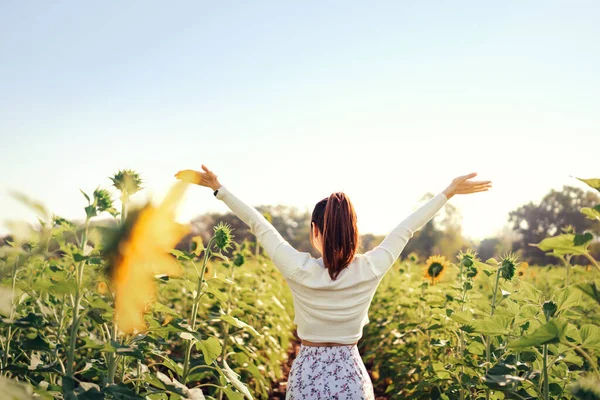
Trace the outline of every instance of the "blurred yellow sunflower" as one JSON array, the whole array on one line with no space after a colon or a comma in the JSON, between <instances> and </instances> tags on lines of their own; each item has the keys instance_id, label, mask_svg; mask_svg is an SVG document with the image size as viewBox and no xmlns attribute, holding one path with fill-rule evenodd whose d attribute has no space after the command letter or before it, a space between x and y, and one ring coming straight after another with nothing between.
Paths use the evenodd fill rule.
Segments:
<instances>
[{"instance_id":1,"label":"blurred yellow sunflower","mask_svg":"<svg viewBox=\"0 0 600 400\"><path fill-rule=\"evenodd\" d=\"M126 224L125 232L116 244L112 255L110 273L112 286L115 291L115 319L120 330L125 333L131 333L137 330L144 330L145 324L143 319L145 308L154 298L156 288L154 280L154 276L159 274L180 275L182 269L170 252L175 246L189 231L189 227L175 222L175 214L176 208L189 184L179 181L172 187L163 201L158 207L147 205L139 211L131 213Z\"/></svg>"},{"instance_id":2,"label":"blurred yellow sunflower","mask_svg":"<svg viewBox=\"0 0 600 400\"><path fill-rule=\"evenodd\" d=\"M411 260L409 261L416 263L419 261L419 256L416 252L412 252L407 256L407 260Z\"/></svg>"},{"instance_id":3,"label":"blurred yellow sunflower","mask_svg":"<svg viewBox=\"0 0 600 400\"><path fill-rule=\"evenodd\" d=\"M426 260L425 267L425 273L424 277L431 280L432 286L436 282L440 280L444 272L449 266L449 261L445 257L440 255L431 256Z\"/></svg>"},{"instance_id":4,"label":"blurred yellow sunflower","mask_svg":"<svg viewBox=\"0 0 600 400\"><path fill-rule=\"evenodd\" d=\"M529 266L530 265L526 262L522 262L517 269L517 272L518 276L523 277L526 273Z\"/></svg>"}]
</instances>

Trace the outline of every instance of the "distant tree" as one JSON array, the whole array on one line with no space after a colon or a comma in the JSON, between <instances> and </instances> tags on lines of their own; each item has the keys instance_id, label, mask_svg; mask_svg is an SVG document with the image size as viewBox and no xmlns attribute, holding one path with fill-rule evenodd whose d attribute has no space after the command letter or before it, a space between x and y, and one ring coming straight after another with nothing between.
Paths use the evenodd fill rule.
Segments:
<instances>
[{"instance_id":1,"label":"distant tree","mask_svg":"<svg viewBox=\"0 0 600 400\"><path fill-rule=\"evenodd\" d=\"M529 244L538 243L545 238L561 233L561 228L571 225L575 231L581 233L588 230L598 233L598 224L586 218L579 210L583 207L592 207L600 203L600 197L592 192L569 186L565 186L561 191L551 190L538 205L531 202L516 209L509 214L509 223L514 231L519 234L519 239L513 243L513 250L520 251L522 258L532 264L549 264L558 263L556 258L547 256L537 248L529 246Z\"/></svg>"},{"instance_id":2,"label":"distant tree","mask_svg":"<svg viewBox=\"0 0 600 400\"><path fill-rule=\"evenodd\" d=\"M454 260L458 251L467 249L470 245L469 241L462 236L461 221L461 215L457 208L451 204L446 204L442 212L426 224L418 231L414 234L413 238L409 241L402 254L405 255L415 252L423 257L435 254L443 255L449 259ZM433 195L428 193L423 200L429 200Z\"/></svg>"},{"instance_id":3,"label":"distant tree","mask_svg":"<svg viewBox=\"0 0 600 400\"><path fill-rule=\"evenodd\" d=\"M491 238L487 238L481 241L478 247L477 251L480 259L485 261L498 255L498 247L500 244L500 239L496 237Z\"/></svg>"},{"instance_id":4,"label":"distant tree","mask_svg":"<svg viewBox=\"0 0 600 400\"><path fill-rule=\"evenodd\" d=\"M512 250L513 250L513 242L519 238L519 235L514 232L511 227L507 225L493 237L486 238L481 241L477 247L477 252L480 259L484 261L488 260L490 258L498 258Z\"/></svg>"},{"instance_id":5,"label":"distant tree","mask_svg":"<svg viewBox=\"0 0 600 400\"><path fill-rule=\"evenodd\" d=\"M313 256L317 254L312 248L309 241L310 227L310 217L307 211L304 212L295 207L280 205L262 205L255 208L268 219L282 236L286 240L294 247L300 251L313 252ZM192 232L181 241L177 247L187 249L193 236L201 236L206 244L213 232L213 227L220 222L228 223L233 229L234 241L239 242L246 240L251 244L250 251L255 251L256 238L248 226L239 218L234 214L230 212L226 213L209 213L199 216L191 221L192 228Z\"/></svg>"},{"instance_id":6,"label":"distant tree","mask_svg":"<svg viewBox=\"0 0 600 400\"><path fill-rule=\"evenodd\" d=\"M364 253L372 249L381 243L385 237L385 235L376 235L369 233L361 235L360 239L361 245L358 253Z\"/></svg>"}]
</instances>

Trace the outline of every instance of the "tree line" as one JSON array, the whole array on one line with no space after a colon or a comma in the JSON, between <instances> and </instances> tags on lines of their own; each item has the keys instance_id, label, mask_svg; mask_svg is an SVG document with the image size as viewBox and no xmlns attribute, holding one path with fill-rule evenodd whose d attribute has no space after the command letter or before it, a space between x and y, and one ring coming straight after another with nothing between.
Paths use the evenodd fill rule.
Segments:
<instances>
[{"instance_id":1,"label":"tree line","mask_svg":"<svg viewBox=\"0 0 600 400\"><path fill-rule=\"evenodd\" d=\"M550 190L539 203L532 202L525 204L510 212L507 218L507 224L494 236L476 242L464 236L461 227L461 215L453 204L447 204L439 214L414 235L403 252L404 257L411 253L416 253L422 258L434 254L441 254L452 260L460 250L475 249L483 260L512 251L519 254L521 260L537 265L557 264L558 260L545 254L537 248L530 245L539 242L547 237L557 235L565 231L573 231L579 233L592 232L597 238L600 234L597 227L579 211L582 207L593 207L600 204L600 198L596 193L565 185L562 190ZM320 256L312 247L309 242L311 213L292 206L280 205L262 205L256 207L274 226L291 245L300 251L310 252L315 257ZM246 224L232 213L206 213L191 221L192 231L177 247L186 250L191 244L191 238L200 234L206 242L212 233L212 229L220 220L233 226L236 241L247 240L252 251L256 251L256 239ZM360 235L360 253L375 248L386 236L368 233ZM600 245L596 242L592 247L594 255L600 256ZM429 193L424 200L433 196Z\"/></svg>"}]
</instances>

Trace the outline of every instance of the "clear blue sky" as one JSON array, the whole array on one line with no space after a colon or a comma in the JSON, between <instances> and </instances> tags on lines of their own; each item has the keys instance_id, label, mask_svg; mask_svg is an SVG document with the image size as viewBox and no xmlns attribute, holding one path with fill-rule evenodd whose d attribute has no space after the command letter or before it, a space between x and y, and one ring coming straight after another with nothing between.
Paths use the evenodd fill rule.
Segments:
<instances>
[{"instance_id":1,"label":"clear blue sky","mask_svg":"<svg viewBox=\"0 0 600 400\"><path fill-rule=\"evenodd\" d=\"M495 183L492 192L451 200L461 209L465 233L477 239L494 233L504 225L509 211L565 184L582 186L570 176L599 177L598 150L600 146L600 23L600 1L511 1L507 2L456 1L298 2L102 1L17 1L0 3L0 221L21 220L36 221L33 214L7 194L14 189L40 200L55 213L73 219L83 218L84 199L78 191L110 186L108 176L121 168L136 168L145 178L147 190L136 199L161 198L177 170L207 164L234 193L251 205L283 203L311 209L317 201L335 191L346 191L355 204L362 232L386 233L416 206L423 193L440 191L456 175L475 171ZM193 188L180 212L184 221L204 211L227 211L208 189Z\"/></svg>"}]
</instances>

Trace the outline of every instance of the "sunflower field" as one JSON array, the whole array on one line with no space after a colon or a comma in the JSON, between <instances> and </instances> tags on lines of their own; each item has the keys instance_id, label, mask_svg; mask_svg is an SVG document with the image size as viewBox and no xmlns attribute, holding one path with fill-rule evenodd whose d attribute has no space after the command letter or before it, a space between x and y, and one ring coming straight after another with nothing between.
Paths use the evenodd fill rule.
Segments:
<instances>
[{"instance_id":1,"label":"sunflower field","mask_svg":"<svg viewBox=\"0 0 600 400\"><path fill-rule=\"evenodd\" d=\"M161 203L130 210L130 197L143 188L138 173L123 169L110 178L120 194L121 210L116 210L109 191L98 188L90 195L83 193L82 225L49 213L42 205L21 195L21 200L39 215L40 227L19 233L0 247L0 399L273 399L272 386L285 379L282 368L295 339L292 296L282 276L267 258L250 250L249 242L236 243L235 234L226 224L217 224L208 242L195 236L189 249L174 249L182 237L190 234L189 227L175 222L175 210L187 187L184 183L175 184ZM481 261L474 252L461 252L454 261L434 255L421 260L413 253L395 264L381 282L370 309L370 320L358 345L380 399L600 399L600 265L588 252L593 235L568 231L536 244L537 248L555 256L563 265L551 267L529 266L512 253ZM600 224L600 206L581 211ZM586 265L571 265L574 255L587 260ZM589 185L600 191L600 180L587 180Z\"/></svg>"}]
</instances>

